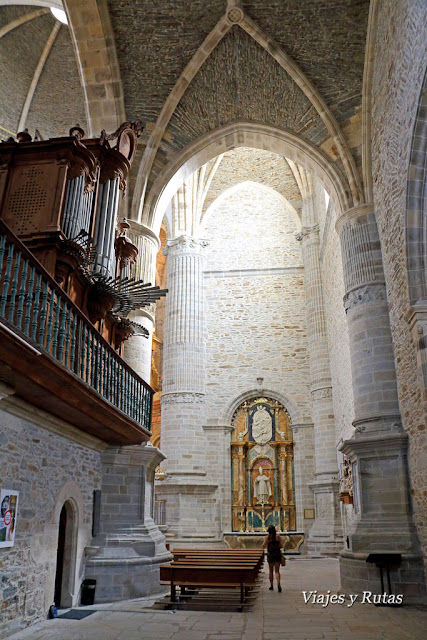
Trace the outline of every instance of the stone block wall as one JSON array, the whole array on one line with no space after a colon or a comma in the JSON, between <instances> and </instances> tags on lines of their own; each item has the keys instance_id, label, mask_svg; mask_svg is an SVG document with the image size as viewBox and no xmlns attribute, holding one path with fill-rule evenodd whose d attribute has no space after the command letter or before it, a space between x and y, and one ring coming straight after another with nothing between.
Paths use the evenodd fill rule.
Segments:
<instances>
[{"instance_id":1,"label":"stone block wall","mask_svg":"<svg viewBox=\"0 0 427 640\"><path fill-rule=\"evenodd\" d=\"M410 310L406 249L406 190L412 138L419 99L427 62L427 44L425 36L427 25L427 4L422 0L386 0L380 3L375 51L375 61L372 88L372 161L375 210L381 242L396 366L399 400L404 429L409 434L409 452L408 461L414 519L427 567L427 522L425 516L427 510L426 471L426 452L425 391L417 370L417 351L408 321Z\"/></svg>"},{"instance_id":2,"label":"stone block wall","mask_svg":"<svg viewBox=\"0 0 427 640\"><path fill-rule=\"evenodd\" d=\"M243 393L256 388L258 376L263 378L262 388L277 390L299 407L300 415L310 416L308 347L306 339L305 300L300 247L294 236L298 223L285 207L283 199L276 192L246 182L240 189L233 189L229 197L223 200L210 215L203 233L210 243L206 249L205 284L207 331L206 417L208 421L218 419L230 402Z\"/></svg>"},{"instance_id":3,"label":"stone block wall","mask_svg":"<svg viewBox=\"0 0 427 640\"><path fill-rule=\"evenodd\" d=\"M206 340L206 419L208 439L207 466L209 478L218 484L222 502L222 530L230 521L230 464L229 435L224 428L227 409L243 394L275 393L277 397L287 398L293 424L311 424L310 375L309 369L303 272L300 246L294 235L298 228L298 220L277 191L247 182L230 190L208 213L203 235L209 242L205 252L205 270L204 277L207 333ZM313 507L312 494L307 485L312 479L314 464L312 428L302 430L305 438L299 438L299 452L295 452L295 471L297 486L297 499L305 503L297 505L299 525L303 526L302 509ZM216 453L210 459L209 451Z\"/></svg>"},{"instance_id":4,"label":"stone block wall","mask_svg":"<svg viewBox=\"0 0 427 640\"><path fill-rule=\"evenodd\" d=\"M23 627L46 618L47 612L53 602L60 510L68 497L74 500L78 519L76 532L74 585L73 604L78 604L80 587L84 571L84 548L91 543L93 496L93 491L100 488L100 453L0 409L0 488L19 490L19 495L15 542L13 547L0 548L0 638L5 637Z\"/></svg>"}]
</instances>

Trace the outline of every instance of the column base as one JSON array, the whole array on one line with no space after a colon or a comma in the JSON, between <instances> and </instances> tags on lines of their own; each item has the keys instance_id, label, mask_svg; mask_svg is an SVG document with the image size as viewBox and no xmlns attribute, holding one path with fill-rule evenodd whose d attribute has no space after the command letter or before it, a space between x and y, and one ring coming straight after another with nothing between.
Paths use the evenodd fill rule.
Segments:
<instances>
[{"instance_id":1,"label":"column base","mask_svg":"<svg viewBox=\"0 0 427 640\"><path fill-rule=\"evenodd\" d=\"M354 553L386 553L419 554L419 545L414 525L412 521L407 474L407 437L405 433L392 431L376 435L369 433L364 437L358 432L354 438L343 442L340 449L349 459L353 469L353 485L355 514L360 513L359 519L353 530L348 536L347 548Z\"/></svg>"},{"instance_id":2,"label":"column base","mask_svg":"<svg viewBox=\"0 0 427 640\"><path fill-rule=\"evenodd\" d=\"M307 549L308 555L315 555L336 556L342 551L344 544L340 514L337 496L339 489L339 481L335 478L333 479L320 479L309 485L314 494L315 508L315 520L308 534Z\"/></svg>"},{"instance_id":3,"label":"column base","mask_svg":"<svg viewBox=\"0 0 427 640\"><path fill-rule=\"evenodd\" d=\"M358 602L374 603L373 594L378 596L386 593L385 602L393 603L394 598L389 599L390 593L385 569L383 569L384 591L382 589L380 575L380 569L373 563L365 562L369 554L353 553L344 549L339 557L341 581L341 591L346 594L358 594ZM401 561L398 565L390 567L391 594L403 596L401 604L425 604L427 600L425 588L422 556L408 554L403 556Z\"/></svg>"},{"instance_id":4,"label":"column base","mask_svg":"<svg viewBox=\"0 0 427 640\"><path fill-rule=\"evenodd\" d=\"M87 559L86 564L85 578L96 579L95 603L110 602L141 597L159 592L159 564L172 561L172 555L166 550L165 537L151 519L147 518L146 522L142 525L129 526L94 538L91 547L86 550Z\"/></svg>"},{"instance_id":5,"label":"column base","mask_svg":"<svg viewBox=\"0 0 427 640\"><path fill-rule=\"evenodd\" d=\"M189 546L193 546L197 543L217 542L221 540L220 502L217 493L218 485L208 482L204 476L200 475L182 476L175 473L173 476L157 484L155 490L156 496L166 501L165 507L166 511L166 523L168 527L167 539L173 546L176 542L185 543Z\"/></svg>"}]
</instances>

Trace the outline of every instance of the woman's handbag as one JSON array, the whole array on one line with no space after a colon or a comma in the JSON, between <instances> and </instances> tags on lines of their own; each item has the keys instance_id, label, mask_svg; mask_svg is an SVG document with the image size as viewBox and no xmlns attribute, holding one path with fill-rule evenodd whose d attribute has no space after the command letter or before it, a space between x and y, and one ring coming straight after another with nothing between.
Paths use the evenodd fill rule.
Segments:
<instances>
[{"instance_id":1,"label":"woman's handbag","mask_svg":"<svg viewBox=\"0 0 427 640\"><path fill-rule=\"evenodd\" d=\"M286 566L286 559L283 553L281 556L281 558L280 562L281 566Z\"/></svg>"}]
</instances>

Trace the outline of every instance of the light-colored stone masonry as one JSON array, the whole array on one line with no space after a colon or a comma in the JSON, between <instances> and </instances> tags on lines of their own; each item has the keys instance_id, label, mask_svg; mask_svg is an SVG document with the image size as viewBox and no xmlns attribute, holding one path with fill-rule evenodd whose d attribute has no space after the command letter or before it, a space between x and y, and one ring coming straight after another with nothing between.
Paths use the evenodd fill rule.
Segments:
<instances>
[{"instance_id":1,"label":"light-colored stone masonry","mask_svg":"<svg viewBox=\"0 0 427 640\"><path fill-rule=\"evenodd\" d=\"M257 385L256 377L264 377L263 386L281 392L299 406L301 415L310 416L311 410L309 395L309 366L307 352L304 288L300 246L294 236L298 224L287 211L280 196L257 185L245 184L220 203L208 219L203 233L211 241L206 250L205 291L207 310L207 371L206 375L207 405L207 419L219 418L230 401Z\"/></svg>"},{"instance_id":2,"label":"light-colored stone masonry","mask_svg":"<svg viewBox=\"0 0 427 640\"><path fill-rule=\"evenodd\" d=\"M404 429L409 435L409 472L415 524L423 548L425 563L427 558L427 522L425 515L427 508L426 474L427 460L425 410L425 398L422 382L417 374L417 355L407 318L410 311L407 272L406 247L406 188L412 136L419 98L427 61L427 42L425 36L427 28L427 5L424 0L389 0L380 3L373 83L372 126L373 180L375 211L380 235L390 314L391 327L394 346L400 406Z\"/></svg>"},{"instance_id":3,"label":"light-colored stone masonry","mask_svg":"<svg viewBox=\"0 0 427 640\"><path fill-rule=\"evenodd\" d=\"M93 491L100 488L100 456L98 452L82 446L0 409L0 487L19 491L15 544L12 548L0 548L0 600L1 604L0 637L6 637L13 631L46 618L47 611L53 600L60 510L64 501L72 495L78 514L77 519L76 564L73 582L75 591L73 603L77 605L81 581L84 576L84 547L91 543Z\"/></svg>"},{"instance_id":4,"label":"light-colored stone masonry","mask_svg":"<svg viewBox=\"0 0 427 640\"><path fill-rule=\"evenodd\" d=\"M206 419L208 439L207 468L210 478L218 484L222 499L222 517L223 529L229 521L230 500L229 489L229 434L219 430L226 410L241 394L253 391L254 395L267 388L289 399L297 409L293 424L299 423L295 431L295 472L297 515L297 527L307 530L313 521L303 521L303 508L313 508L313 495L307 484L313 480L314 458L310 392L310 375L307 348L305 302L301 248L294 235L299 222L287 209L282 198L276 192L253 183L245 183L234 189L209 212L203 234L210 241L206 251L205 273L206 329ZM260 387L257 378L263 379Z\"/></svg>"}]
</instances>

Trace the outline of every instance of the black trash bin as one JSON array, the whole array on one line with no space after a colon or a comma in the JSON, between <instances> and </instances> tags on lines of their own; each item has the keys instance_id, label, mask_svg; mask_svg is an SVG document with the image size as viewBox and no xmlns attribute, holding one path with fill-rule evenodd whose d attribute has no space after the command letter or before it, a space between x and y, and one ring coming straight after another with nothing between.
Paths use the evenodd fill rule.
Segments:
<instances>
[{"instance_id":1,"label":"black trash bin","mask_svg":"<svg viewBox=\"0 0 427 640\"><path fill-rule=\"evenodd\" d=\"M96 579L86 579L82 582L81 595L81 605L83 606L90 605L94 604L96 584Z\"/></svg>"}]
</instances>

